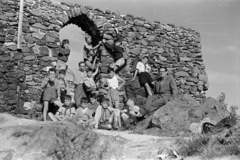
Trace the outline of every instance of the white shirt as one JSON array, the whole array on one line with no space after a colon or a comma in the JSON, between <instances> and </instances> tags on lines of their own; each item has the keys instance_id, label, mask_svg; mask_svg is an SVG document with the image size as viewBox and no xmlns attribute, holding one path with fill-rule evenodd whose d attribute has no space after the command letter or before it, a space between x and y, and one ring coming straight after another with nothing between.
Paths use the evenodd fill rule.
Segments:
<instances>
[{"instance_id":1,"label":"white shirt","mask_svg":"<svg viewBox=\"0 0 240 160\"><path fill-rule=\"evenodd\" d=\"M109 87L114 88L112 89L117 89L119 85L118 82L117 76L115 74L112 78L107 80L108 82Z\"/></svg>"},{"instance_id":2,"label":"white shirt","mask_svg":"<svg viewBox=\"0 0 240 160\"><path fill-rule=\"evenodd\" d=\"M138 62L136 66L136 69L140 70L139 71L139 73L144 72L150 72L151 68L148 64L144 65L142 62ZM145 66L146 66L146 67L145 68Z\"/></svg>"}]
</instances>

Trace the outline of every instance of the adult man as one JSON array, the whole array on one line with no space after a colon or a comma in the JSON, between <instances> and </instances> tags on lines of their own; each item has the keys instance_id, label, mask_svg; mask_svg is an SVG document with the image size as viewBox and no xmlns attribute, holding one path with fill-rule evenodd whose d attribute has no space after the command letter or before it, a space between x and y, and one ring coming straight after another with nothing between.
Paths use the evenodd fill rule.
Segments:
<instances>
[{"instance_id":1,"label":"adult man","mask_svg":"<svg viewBox=\"0 0 240 160\"><path fill-rule=\"evenodd\" d=\"M160 78L155 81L154 92L155 94L152 96L148 96L147 101L145 106L146 112L142 114L148 115L152 114L158 109L162 106L166 104L171 98L175 99L176 95L177 95L178 91L175 80L172 75L168 74L167 69L165 68L160 68L159 70L160 74Z\"/></svg>"},{"instance_id":2,"label":"adult man","mask_svg":"<svg viewBox=\"0 0 240 160\"><path fill-rule=\"evenodd\" d=\"M87 76L85 63L82 61L77 65L79 65L79 69L72 71L73 70L69 70L73 76L73 81L75 85L74 96L74 100L77 107L80 107L81 102L81 98L86 96L85 89L84 91L83 84L84 80Z\"/></svg>"}]
</instances>

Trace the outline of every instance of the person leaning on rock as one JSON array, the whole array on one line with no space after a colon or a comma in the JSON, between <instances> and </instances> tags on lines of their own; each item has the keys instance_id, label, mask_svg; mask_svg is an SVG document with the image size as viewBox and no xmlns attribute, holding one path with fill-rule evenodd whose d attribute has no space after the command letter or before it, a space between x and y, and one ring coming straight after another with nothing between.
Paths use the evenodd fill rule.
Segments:
<instances>
[{"instance_id":1,"label":"person leaning on rock","mask_svg":"<svg viewBox=\"0 0 240 160\"><path fill-rule=\"evenodd\" d=\"M175 99L175 98L178 93L178 91L175 79L174 78L172 75L168 74L167 69L162 67L162 68L159 69L160 78L159 78L155 81L154 90L154 95L149 95L146 102L144 110L141 110L141 114L144 116L150 115L152 114L162 106L166 104L168 100Z\"/></svg>"}]
</instances>

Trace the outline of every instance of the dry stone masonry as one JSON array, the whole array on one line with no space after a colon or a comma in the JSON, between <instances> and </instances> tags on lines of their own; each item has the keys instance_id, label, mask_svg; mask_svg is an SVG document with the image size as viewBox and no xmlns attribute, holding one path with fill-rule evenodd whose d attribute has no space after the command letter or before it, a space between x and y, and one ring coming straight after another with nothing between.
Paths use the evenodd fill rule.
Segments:
<instances>
[{"instance_id":1,"label":"dry stone masonry","mask_svg":"<svg viewBox=\"0 0 240 160\"><path fill-rule=\"evenodd\" d=\"M200 35L197 31L182 27L178 27L172 24L164 24L158 21L150 22L144 18L135 16L130 14L124 15L108 10L104 11L100 9L87 6L82 6L77 4L73 4L53 2L49 0L25 0L23 23L22 51L17 49L17 37L19 10L19 0L0 0L0 108L1 112L9 111L18 114L33 114L31 110L25 110L23 107L24 102L36 101L39 105L42 91L40 87L43 78L47 75L46 68L58 60L58 50L60 45L59 32L62 28L69 24L75 24L92 37L93 41L93 46L97 45L100 40L105 39L110 41L116 38L116 33L113 28L118 28L119 33L123 38L123 45L130 55L125 67L118 73L126 78L131 77L137 61L144 55L150 56L150 63L153 69L152 73L155 77L157 73L157 69L161 66L167 67L168 71L174 75L177 81L180 93L189 93L198 100L205 98L204 93L208 88L208 79L206 74L201 52ZM136 80L135 83L128 83L126 88L129 96L133 93L139 97L144 96L144 92ZM108 65L112 63L113 59L108 54L104 54L101 58L102 65L100 76L104 76ZM35 109L40 113L41 107Z\"/></svg>"}]
</instances>

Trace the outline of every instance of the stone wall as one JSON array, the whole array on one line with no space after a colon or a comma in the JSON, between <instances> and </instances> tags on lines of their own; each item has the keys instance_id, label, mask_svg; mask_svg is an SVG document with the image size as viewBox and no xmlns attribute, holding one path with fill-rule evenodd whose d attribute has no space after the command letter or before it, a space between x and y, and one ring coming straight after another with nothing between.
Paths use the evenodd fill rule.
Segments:
<instances>
[{"instance_id":1,"label":"stone wall","mask_svg":"<svg viewBox=\"0 0 240 160\"><path fill-rule=\"evenodd\" d=\"M124 15L108 10L95 9L89 6L82 6L73 4L59 3L48 0L25 0L23 24L23 29L22 50L17 50L17 40L19 0L0 0L0 96L0 110L3 111L15 112L17 114L27 113L22 107L24 102L33 100L39 103L41 93L40 84L42 80L47 74L46 67L51 66L53 62L57 61L58 49L60 44L59 33L60 29L69 24L75 24L92 37L94 45L98 44L99 40L105 39L110 40L114 39L116 35L114 28L118 28L120 36L124 37L123 44L127 49L130 56L124 69L121 70L119 74L124 76L125 78L130 77L136 63L144 55L149 55L151 64L153 68L153 76L157 74L157 68L164 65L176 78L180 93L189 93L199 100L205 96L202 93L208 89L207 78L201 52L200 34L194 30L176 26L172 24L164 24L158 21L150 22L144 18L135 16L130 14ZM102 55L102 63L101 72L105 74L107 65L113 62L112 58L107 55ZM127 88L135 90L138 85Z\"/></svg>"}]
</instances>

